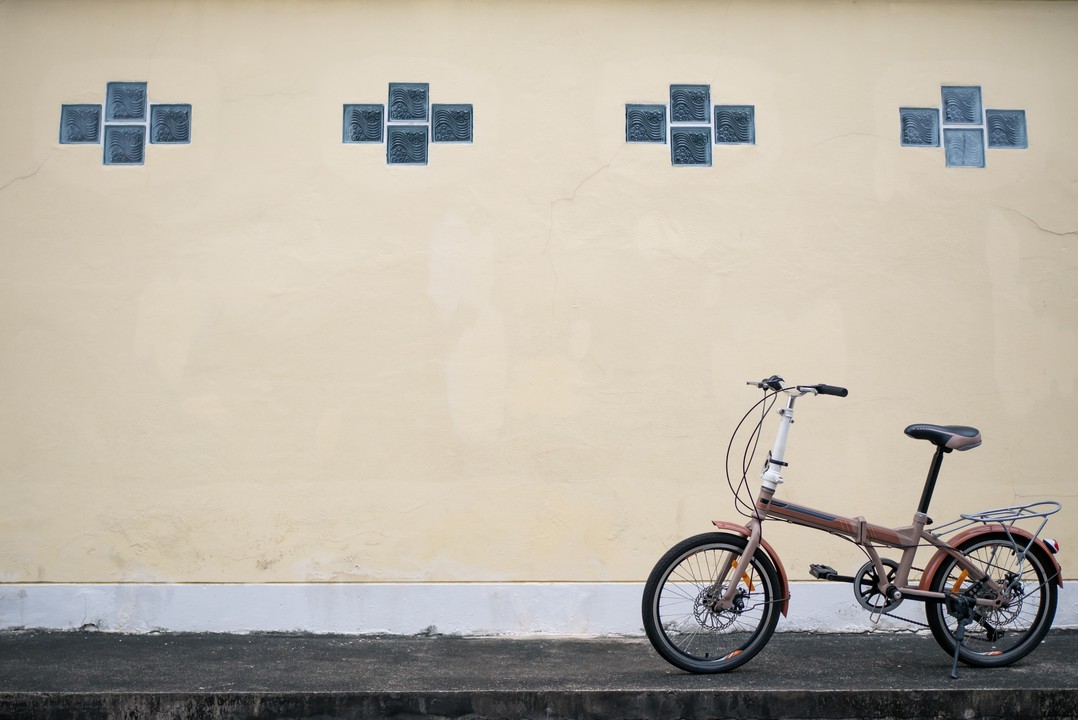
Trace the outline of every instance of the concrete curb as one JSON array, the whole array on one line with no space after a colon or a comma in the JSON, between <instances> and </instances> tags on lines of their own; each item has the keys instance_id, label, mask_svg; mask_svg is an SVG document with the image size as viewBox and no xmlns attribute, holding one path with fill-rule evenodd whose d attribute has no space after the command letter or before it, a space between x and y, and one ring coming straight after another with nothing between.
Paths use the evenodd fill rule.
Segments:
<instances>
[{"instance_id":1,"label":"concrete curb","mask_svg":"<svg viewBox=\"0 0 1078 720\"><path fill-rule=\"evenodd\" d=\"M612 638L508 639L441 637L397 637L363 638L335 635L128 635L97 633L0 633L0 718L157 720L185 718L448 718L474 720L489 718L830 718L1078 718L1077 632L1055 630L1035 652L1012 666L996 669L961 668L959 680L949 678L950 660L929 636L883 633L861 635L796 633L777 634L760 655L738 670L723 675L693 675L678 671L660 659L645 640Z\"/></svg>"},{"instance_id":2,"label":"concrete curb","mask_svg":"<svg viewBox=\"0 0 1078 720\"><path fill-rule=\"evenodd\" d=\"M46 693L0 694L0 718L47 718L54 720L217 718L342 718L350 719L417 718L473 720L511 718L552 720L590 718L680 718L686 720L713 718L1027 718L1044 720L1075 717L1078 707L1075 690L1037 689L1004 692L979 690L873 691L783 690L753 692L681 690L631 691L610 690L471 692L337 693L104 693L66 694Z\"/></svg>"}]
</instances>

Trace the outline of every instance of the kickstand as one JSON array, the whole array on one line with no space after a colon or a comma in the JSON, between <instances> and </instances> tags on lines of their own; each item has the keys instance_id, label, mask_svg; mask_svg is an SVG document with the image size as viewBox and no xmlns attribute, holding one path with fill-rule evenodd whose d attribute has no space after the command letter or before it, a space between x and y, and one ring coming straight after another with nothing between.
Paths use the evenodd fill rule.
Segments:
<instances>
[{"instance_id":1,"label":"kickstand","mask_svg":"<svg viewBox=\"0 0 1078 720\"><path fill-rule=\"evenodd\" d=\"M967 625L971 623L971 618L967 617L961 617L958 622L958 626L955 635L956 644L950 678L954 679L958 679L957 669L958 665L959 654L965 635Z\"/></svg>"},{"instance_id":2,"label":"kickstand","mask_svg":"<svg viewBox=\"0 0 1078 720\"><path fill-rule=\"evenodd\" d=\"M949 613L957 619L957 625L955 636L955 648L950 678L958 679L957 669L960 651L966 634L966 628L972 621L974 602L970 597L948 594L946 601L946 606Z\"/></svg>"}]
</instances>

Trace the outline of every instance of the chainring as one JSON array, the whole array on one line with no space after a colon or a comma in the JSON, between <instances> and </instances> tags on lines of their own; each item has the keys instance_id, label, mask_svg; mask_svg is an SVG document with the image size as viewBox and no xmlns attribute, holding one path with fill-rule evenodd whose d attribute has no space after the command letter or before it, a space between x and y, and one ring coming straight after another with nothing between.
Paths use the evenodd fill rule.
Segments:
<instances>
[{"instance_id":1,"label":"chainring","mask_svg":"<svg viewBox=\"0 0 1078 720\"><path fill-rule=\"evenodd\" d=\"M902 598L892 600L879 591L879 578L873 563L869 561L864 564L855 575L854 588L855 597L859 605L870 612L875 613L889 613L902 603ZM885 557L881 562L888 568L887 583L892 585L900 565L895 561Z\"/></svg>"}]
</instances>

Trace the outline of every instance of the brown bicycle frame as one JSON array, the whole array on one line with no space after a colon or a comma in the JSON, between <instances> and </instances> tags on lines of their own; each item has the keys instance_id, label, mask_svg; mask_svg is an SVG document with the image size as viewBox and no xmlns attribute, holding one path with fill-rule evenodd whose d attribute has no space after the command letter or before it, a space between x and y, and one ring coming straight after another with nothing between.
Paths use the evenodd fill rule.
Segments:
<instances>
[{"instance_id":1,"label":"brown bicycle frame","mask_svg":"<svg viewBox=\"0 0 1078 720\"><path fill-rule=\"evenodd\" d=\"M862 517L851 518L774 499L774 491L763 487L756 503L754 517L748 522L747 546L734 565L732 556L720 570L714 587L722 587L731 567L745 567L760 545L763 519L773 518L843 536L863 548L870 559L878 577L878 591L886 597L893 586L903 597L923 601L945 601L946 593L923 590L908 583L915 556L923 541L954 557L957 563L972 579L983 583L994 591L996 599L976 598L975 603L980 606L1000 607L1004 605L1002 588L979 568L968 561L964 555L944 540L924 529L930 521L926 514L919 511L914 514L912 525L896 528L890 528L869 523ZM887 547L902 550L902 555L893 583L887 581L889 570L877 552L876 547ZM737 583L731 583L718 604L721 609L731 609L737 590Z\"/></svg>"}]
</instances>

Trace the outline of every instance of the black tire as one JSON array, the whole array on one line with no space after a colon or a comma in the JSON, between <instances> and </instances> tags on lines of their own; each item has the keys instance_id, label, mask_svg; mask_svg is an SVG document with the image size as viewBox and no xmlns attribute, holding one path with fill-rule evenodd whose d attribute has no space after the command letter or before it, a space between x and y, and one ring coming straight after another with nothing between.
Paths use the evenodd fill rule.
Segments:
<instances>
[{"instance_id":1,"label":"black tire","mask_svg":"<svg viewBox=\"0 0 1078 720\"><path fill-rule=\"evenodd\" d=\"M1009 572L1020 576L1019 584L1012 588L1010 606L997 609L978 608L966 631L958 659L968 665L978 667L996 667L1008 665L1020 659L1036 648L1051 627L1057 604L1057 590L1053 564L1040 548L1034 547L1027 553L1021 568L1012 541L1002 532L982 535L967 540L957 547L974 565L990 575L995 582L1004 583ZM988 588L978 589L953 557L948 556L938 567L929 583L929 589L936 592L963 594L981 597L995 597ZM944 603L928 602L925 609L929 626L936 641L952 657L956 646L957 619L948 613Z\"/></svg>"},{"instance_id":2,"label":"black tire","mask_svg":"<svg viewBox=\"0 0 1078 720\"><path fill-rule=\"evenodd\" d=\"M785 593L772 562L759 548L750 561L750 569L731 568L727 578L736 577L741 590L738 599L743 607L739 610L713 611L705 607L706 595L713 586L718 569L732 557L736 562L748 543L743 536L714 532L691 537L675 545L658 562L647 580L642 599L643 624L650 642L661 656L676 667L694 673L715 673L729 671L747 662L763 648L775 630Z\"/></svg>"}]
</instances>

